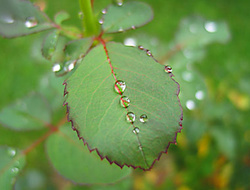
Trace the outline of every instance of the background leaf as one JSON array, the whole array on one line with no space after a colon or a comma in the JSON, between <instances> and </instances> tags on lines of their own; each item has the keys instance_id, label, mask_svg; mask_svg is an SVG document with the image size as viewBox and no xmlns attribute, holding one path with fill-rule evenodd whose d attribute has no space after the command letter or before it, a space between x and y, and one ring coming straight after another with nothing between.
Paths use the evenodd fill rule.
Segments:
<instances>
[{"instance_id":1,"label":"background leaf","mask_svg":"<svg viewBox=\"0 0 250 190\"><path fill-rule=\"evenodd\" d=\"M0 148L0 189L5 190L11 190L13 185L14 185L17 176L23 168L25 164L25 159L24 155L20 155L19 153L20 152L15 149L10 147L2 146Z\"/></svg>"},{"instance_id":2,"label":"background leaf","mask_svg":"<svg viewBox=\"0 0 250 190\"><path fill-rule=\"evenodd\" d=\"M176 133L181 129L179 123L182 116L182 112L178 100L179 85L172 79L172 74L164 72L164 67L156 62L151 56L147 56L145 51L115 43L107 43L107 49L117 80L121 80L125 82L127 86L123 96L127 96L131 101L130 105L126 110L121 104L121 96L114 91L115 80L111 73L111 69L104 50L102 46L95 47L83 60L79 67L75 72L67 81L66 91L68 91L67 97L67 101L69 109L69 117L78 133L87 142L90 149L97 149L101 157L107 157L110 162L114 162L122 167L125 164L144 169L148 169L153 165L154 161L160 157L161 152L165 152L168 147L170 142L175 142ZM126 121L128 111L135 113L135 120L133 124ZM148 121L144 122L140 122L140 115L146 114Z\"/></svg>"},{"instance_id":3,"label":"background leaf","mask_svg":"<svg viewBox=\"0 0 250 190\"><path fill-rule=\"evenodd\" d=\"M94 184L101 183L112 183L117 181L129 175L131 170L127 168L123 168L123 171L118 167L114 165L110 165L106 160L100 161L99 157L96 152L89 153L87 146L83 146L83 143L79 140L77 136L72 130L69 124L63 127L56 133L50 136L46 143L46 147L49 158L51 162L57 171L66 178L78 183Z\"/></svg>"},{"instance_id":4,"label":"background leaf","mask_svg":"<svg viewBox=\"0 0 250 190\"><path fill-rule=\"evenodd\" d=\"M0 0L0 34L5 37L9 38L14 37L25 35L49 29L53 27L53 24L46 15L42 12L30 2L29 1L17 0Z\"/></svg>"},{"instance_id":5,"label":"background leaf","mask_svg":"<svg viewBox=\"0 0 250 190\"><path fill-rule=\"evenodd\" d=\"M45 38L43 42L42 49L42 54L46 59L50 60L52 57L55 51L56 47L59 37L59 31L55 30L51 32L45 37Z\"/></svg>"},{"instance_id":6,"label":"background leaf","mask_svg":"<svg viewBox=\"0 0 250 190\"><path fill-rule=\"evenodd\" d=\"M153 16L153 12L150 6L142 2L128 2L130 3L125 3L121 6L114 5L110 5L107 9L102 12L106 14L104 14L102 20L103 18L103 25L102 27L105 33L110 33L121 32L143 26L144 25L152 20Z\"/></svg>"}]
</instances>

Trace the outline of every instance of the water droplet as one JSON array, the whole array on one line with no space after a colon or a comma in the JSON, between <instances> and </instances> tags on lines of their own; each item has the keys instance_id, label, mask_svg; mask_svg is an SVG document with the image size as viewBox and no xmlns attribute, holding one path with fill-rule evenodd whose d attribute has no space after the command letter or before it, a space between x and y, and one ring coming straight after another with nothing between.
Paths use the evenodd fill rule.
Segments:
<instances>
[{"instance_id":1,"label":"water droplet","mask_svg":"<svg viewBox=\"0 0 250 190\"><path fill-rule=\"evenodd\" d=\"M189 99L186 103L186 107L190 110L191 110L195 109L195 105L196 106L194 101L190 100Z\"/></svg>"},{"instance_id":2,"label":"water droplet","mask_svg":"<svg viewBox=\"0 0 250 190\"><path fill-rule=\"evenodd\" d=\"M141 50L144 50L144 47L140 45L137 47Z\"/></svg>"},{"instance_id":3,"label":"water droplet","mask_svg":"<svg viewBox=\"0 0 250 190\"><path fill-rule=\"evenodd\" d=\"M138 127L135 127L132 132L135 134L138 134L140 131Z\"/></svg>"},{"instance_id":4,"label":"water droplet","mask_svg":"<svg viewBox=\"0 0 250 190\"><path fill-rule=\"evenodd\" d=\"M58 63L57 63L53 65L52 70L53 72L57 72L61 70L61 65Z\"/></svg>"},{"instance_id":5,"label":"water droplet","mask_svg":"<svg viewBox=\"0 0 250 190\"><path fill-rule=\"evenodd\" d=\"M140 121L140 122L144 123L148 121L148 118L146 114L142 114L139 119Z\"/></svg>"},{"instance_id":6,"label":"water droplet","mask_svg":"<svg viewBox=\"0 0 250 190\"><path fill-rule=\"evenodd\" d=\"M38 22L36 18L34 17L28 17L25 22L25 26L28 28L32 28L37 26Z\"/></svg>"},{"instance_id":7,"label":"water droplet","mask_svg":"<svg viewBox=\"0 0 250 190\"><path fill-rule=\"evenodd\" d=\"M133 24L131 27L133 30L136 29L136 28Z\"/></svg>"},{"instance_id":8,"label":"water droplet","mask_svg":"<svg viewBox=\"0 0 250 190\"><path fill-rule=\"evenodd\" d=\"M195 97L199 100L205 99L204 98L204 92L200 90L196 92Z\"/></svg>"},{"instance_id":9,"label":"water droplet","mask_svg":"<svg viewBox=\"0 0 250 190\"><path fill-rule=\"evenodd\" d=\"M5 23L10 24L14 23L14 20L11 16L5 15L1 17L1 20Z\"/></svg>"},{"instance_id":10,"label":"water droplet","mask_svg":"<svg viewBox=\"0 0 250 190\"><path fill-rule=\"evenodd\" d=\"M115 90L118 94L123 94L126 88L126 83L124 81L120 80L116 81L114 86Z\"/></svg>"},{"instance_id":11,"label":"water droplet","mask_svg":"<svg viewBox=\"0 0 250 190\"><path fill-rule=\"evenodd\" d=\"M126 120L131 123L133 123L135 120L135 114L132 112L128 112L126 116Z\"/></svg>"},{"instance_id":12,"label":"water droplet","mask_svg":"<svg viewBox=\"0 0 250 190\"><path fill-rule=\"evenodd\" d=\"M182 73L182 77L185 81L190 82L193 80L193 74L191 72L185 71Z\"/></svg>"},{"instance_id":13,"label":"water droplet","mask_svg":"<svg viewBox=\"0 0 250 190\"><path fill-rule=\"evenodd\" d=\"M13 174L17 174L19 172L19 168L15 167L14 166L11 170L11 171Z\"/></svg>"},{"instance_id":14,"label":"water droplet","mask_svg":"<svg viewBox=\"0 0 250 190\"><path fill-rule=\"evenodd\" d=\"M118 6L122 6L123 4L123 0L115 0L115 1Z\"/></svg>"},{"instance_id":15,"label":"water droplet","mask_svg":"<svg viewBox=\"0 0 250 190\"><path fill-rule=\"evenodd\" d=\"M146 50L146 54L149 56L152 56L152 54L150 50Z\"/></svg>"},{"instance_id":16,"label":"water droplet","mask_svg":"<svg viewBox=\"0 0 250 190\"><path fill-rule=\"evenodd\" d=\"M84 17L83 11L82 13L81 10L78 14L78 17L82 20Z\"/></svg>"},{"instance_id":17,"label":"water droplet","mask_svg":"<svg viewBox=\"0 0 250 190\"><path fill-rule=\"evenodd\" d=\"M210 22L206 22L205 24L205 28L207 32L213 33L217 31L217 24L214 22L208 21Z\"/></svg>"},{"instance_id":18,"label":"water droplet","mask_svg":"<svg viewBox=\"0 0 250 190\"><path fill-rule=\"evenodd\" d=\"M103 25L102 24L104 23L104 19L102 17L99 21L99 24Z\"/></svg>"},{"instance_id":19,"label":"water droplet","mask_svg":"<svg viewBox=\"0 0 250 190\"><path fill-rule=\"evenodd\" d=\"M120 103L122 107L127 108L130 104L130 99L126 96L122 96L120 100Z\"/></svg>"},{"instance_id":20,"label":"water droplet","mask_svg":"<svg viewBox=\"0 0 250 190\"><path fill-rule=\"evenodd\" d=\"M124 45L129 46L131 46L135 47L136 45L136 40L133 38L126 38L124 41Z\"/></svg>"},{"instance_id":21,"label":"water droplet","mask_svg":"<svg viewBox=\"0 0 250 190\"><path fill-rule=\"evenodd\" d=\"M69 71L73 70L75 65L74 66L74 61L72 64L71 62L68 66L68 71Z\"/></svg>"},{"instance_id":22,"label":"water droplet","mask_svg":"<svg viewBox=\"0 0 250 190\"><path fill-rule=\"evenodd\" d=\"M124 31L122 27L121 26L118 30L119 32L123 32Z\"/></svg>"},{"instance_id":23,"label":"water droplet","mask_svg":"<svg viewBox=\"0 0 250 190\"><path fill-rule=\"evenodd\" d=\"M106 14L107 13L107 9L103 9L102 12L102 14Z\"/></svg>"},{"instance_id":24,"label":"water droplet","mask_svg":"<svg viewBox=\"0 0 250 190\"><path fill-rule=\"evenodd\" d=\"M165 66L165 72L170 73L172 73L172 67L170 66Z\"/></svg>"},{"instance_id":25,"label":"water droplet","mask_svg":"<svg viewBox=\"0 0 250 190\"><path fill-rule=\"evenodd\" d=\"M12 157L14 157L16 154L16 150L13 148L9 147L7 151L8 155Z\"/></svg>"}]
</instances>

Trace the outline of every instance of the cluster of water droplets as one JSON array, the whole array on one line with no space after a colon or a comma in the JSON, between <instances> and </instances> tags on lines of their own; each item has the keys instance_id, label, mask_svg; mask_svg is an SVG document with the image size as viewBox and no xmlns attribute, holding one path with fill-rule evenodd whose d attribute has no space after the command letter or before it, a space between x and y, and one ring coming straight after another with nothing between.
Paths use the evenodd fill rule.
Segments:
<instances>
[{"instance_id":1,"label":"cluster of water droplets","mask_svg":"<svg viewBox=\"0 0 250 190\"><path fill-rule=\"evenodd\" d=\"M126 108L128 108L130 105L130 101L129 97L125 96L123 96L123 94L127 87L125 82L121 80L117 80L114 85L114 88L115 92L121 95L120 102L121 107ZM140 130L139 129L139 128L134 126L134 123L136 119L136 114L135 116L134 112L127 112L125 119L128 123L131 123L134 127L132 131L134 134L138 134ZM142 114L139 118L139 121L142 123L146 123L148 120L148 118L146 114Z\"/></svg>"},{"instance_id":2,"label":"cluster of water droplets","mask_svg":"<svg viewBox=\"0 0 250 190\"><path fill-rule=\"evenodd\" d=\"M151 57L153 57L153 56L150 50L144 48L144 47L140 45L139 44L138 49L142 50L146 52L146 56L147 55Z\"/></svg>"},{"instance_id":3,"label":"cluster of water droplets","mask_svg":"<svg viewBox=\"0 0 250 190\"><path fill-rule=\"evenodd\" d=\"M24 26L29 29L32 28L36 27L38 24L38 20L33 16L29 16L31 17L27 17L24 21ZM0 17L0 21L3 23L10 24L16 23L14 22L16 21L13 16L7 15L2 15L4 16ZM20 22L20 20L17 21Z\"/></svg>"},{"instance_id":4,"label":"cluster of water droplets","mask_svg":"<svg viewBox=\"0 0 250 190\"><path fill-rule=\"evenodd\" d=\"M71 61L67 61L62 64L63 63L55 63L52 68L52 71L57 74L59 75L63 75L66 74L74 69L76 62L76 60L69 60Z\"/></svg>"}]
</instances>

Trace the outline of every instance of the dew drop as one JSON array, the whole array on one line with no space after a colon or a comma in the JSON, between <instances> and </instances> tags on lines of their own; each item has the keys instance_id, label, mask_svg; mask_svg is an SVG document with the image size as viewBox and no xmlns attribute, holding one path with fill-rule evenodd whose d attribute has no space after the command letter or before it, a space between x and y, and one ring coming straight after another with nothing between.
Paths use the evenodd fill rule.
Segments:
<instances>
[{"instance_id":1,"label":"dew drop","mask_svg":"<svg viewBox=\"0 0 250 190\"><path fill-rule=\"evenodd\" d=\"M7 151L8 155L12 157L14 157L16 154L16 150L13 148L9 147Z\"/></svg>"},{"instance_id":2,"label":"dew drop","mask_svg":"<svg viewBox=\"0 0 250 190\"><path fill-rule=\"evenodd\" d=\"M126 38L124 41L124 45L129 46L131 46L135 47L136 45L136 40L133 38Z\"/></svg>"},{"instance_id":3,"label":"dew drop","mask_svg":"<svg viewBox=\"0 0 250 190\"><path fill-rule=\"evenodd\" d=\"M122 96L120 100L120 103L122 107L127 108L130 104L130 99L126 96Z\"/></svg>"},{"instance_id":4,"label":"dew drop","mask_svg":"<svg viewBox=\"0 0 250 190\"><path fill-rule=\"evenodd\" d=\"M197 91L195 95L196 99L200 100L204 99L204 92L200 90L198 91Z\"/></svg>"},{"instance_id":5,"label":"dew drop","mask_svg":"<svg viewBox=\"0 0 250 190\"><path fill-rule=\"evenodd\" d=\"M213 33L217 31L217 24L214 22L208 21L210 22L206 22L205 24L205 28L207 32Z\"/></svg>"},{"instance_id":6,"label":"dew drop","mask_svg":"<svg viewBox=\"0 0 250 190\"><path fill-rule=\"evenodd\" d=\"M106 14L107 13L107 9L103 9L102 12L102 14Z\"/></svg>"},{"instance_id":7,"label":"dew drop","mask_svg":"<svg viewBox=\"0 0 250 190\"><path fill-rule=\"evenodd\" d=\"M170 66L165 66L165 72L170 73L172 73L172 67Z\"/></svg>"},{"instance_id":8,"label":"dew drop","mask_svg":"<svg viewBox=\"0 0 250 190\"><path fill-rule=\"evenodd\" d=\"M84 17L83 11L82 13L81 10L78 14L78 17L82 20Z\"/></svg>"},{"instance_id":9,"label":"dew drop","mask_svg":"<svg viewBox=\"0 0 250 190\"><path fill-rule=\"evenodd\" d=\"M124 81L120 80L118 80L117 82L116 80L114 87L115 91L119 94L123 94L126 88L126 83Z\"/></svg>"},{"instance_id":10,"label":"dew drop","mask_svg":"<svg viewBox=\"0 0 250 190\"><path fill-rule=\"evenodd\" d=\"M146 114L142 114L139 119L140 121L140 122L144 123L148 121L148 118Z\"/></svg>"},{"instance_id":11,"label":"dew drop","mask_svg":"<svg viewBox=\"0 0 250 190\"><path fill-rule=\"evenodd\" d=\"M19 168L15 167L14 166L11 170L11 171L13 174L17 174L19 172Z\"/></svg>"},{"instance_id":12,"label":"dew drop","mask_svg":"<svg viewBox=\"0 0 250 190\"><path fill-rule=\"evenodd\" d=\"M190 100L189 99L186 103L186 105L187 109L191 110L195 109L195 105L196 106L194 101Z\"/></svg>"},{"instance_id":13,"label":"dew drop","mask_svg":"<svg viewBox=\"0 0 250 190\"><path fill-rule=\"evenodd\" d=\"M124 31L122 27L121 26L118 30L119 32L123 32Z\"/></svg>"},{"instance_id":14,"label":"dew drop","mask_svg":"<svg viewBox=\"0 0 250 190\"><path fill-rule=\"evenodd\" d=\"M61 65L58 63L57 63L53 65L52 70L53 72L57 72L61 70Z\"/></svg>"},{"instance_id":15,"label":"dew drop","mask_svg":"<svg viewBox=\"0 0 250 190\"><path fill-rule=\"evenodd\" d=\"M152 54L150 50L146 50L146 54L149 56L152 56Z\"/></svg>"},{"instance_id":16,"label":"dew drop","mask_svg":"<svg viewBox=\"0 0 250 190\"><path fill-rule=\"evenodd\" d=\"M5 23L10 24L14 23L14 20L11 16L5 15L3 16L2 16L1 20Z\"/></svg>"},{"instance_id":17,"label":"dew drop","mask_svg":"<svg viewBox=\"0 0 250 190\"><path fill-rule=\"evenodd\" d=\"M144 50L144 47L140 45L137 47L141 50Z\"/></svg>"},{"instance_id":18,"label":"dew drop","mask_svg":"<svg viewBox=\"0 0 250 190\"><path fill-rule=\"evenodd\" d=\"M126 116L126 120L130 123L133 123L135 120L135 114L132 112L128 112Z\"/></svg>"},{"instance_id":19,"label":"dew drop","mask_svg":"<svg viewBox=\"0 0 250 190\"><path fill-rule=\"evenodd\" d=\"M74 61L72 64L71 62L68 66L68 71L69 71L73 70L75 65L74 66Z\"/></svg>"},{"instance_id":20,"label":"dew drop","mask_svg":"<svg viewBox=\"0 0 250 190\"><path fill-rule=\"evenodd\" d=\"M99 21L99 24L103 25L102 24L104 23L104 19L102 17Z\"/></svg>"},{"instance_id":21,"label":"dew drop","mask_svg":"<svg viewBox=\"0 0 250 190\"><path fill-rule=\"evenodd\" d=\"M131 27L134 31L136 28L133 24Z\"/></svg>"},{"instance_id":22,"label":"dew drop","mask_svg":"<svg viewBox=\"0 0 250 190\"><path fill-rule=\"evenodd\" d=\"M123 4L123 0L115 0L117 5L120 6L124 5Z\"/></svg>"},{"instance_id":23,"label":"dew drop","mask_svg":"<svg viewBox=\"0 0 250 190\"><path fill-rule=\"evenodd\" d=\"M138 127L135 127L132 132L135 134L138 134L140 131Z\"/></svg>"},{"instance_id":24,"label":"dew drop","mask_svg":"<svg viewBox=\"0 0 250 190\"><path fill-rule=\"evenodd\" d=\"M28 17L25 22L25 26L28 28L32 28L37 26L38 22L36 18L34 17Z\"/></svg>"}]
</instances>

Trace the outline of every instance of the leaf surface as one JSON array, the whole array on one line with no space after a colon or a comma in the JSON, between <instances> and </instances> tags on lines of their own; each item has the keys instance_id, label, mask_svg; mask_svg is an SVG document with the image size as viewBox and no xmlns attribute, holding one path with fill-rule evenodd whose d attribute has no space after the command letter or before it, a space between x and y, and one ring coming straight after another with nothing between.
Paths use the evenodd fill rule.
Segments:
<instances>
[{"instance_id":1,"label":"leaf surface","mask_svg":"<svg viewBox=\"0 0 250 190\"><path fill-rule=\"evenodd\" d=\"M31 2L22 0L0 0L0 33L3 37L7 37L8 38L21 36L30 34L49 29L53 27L53 24L45 14L39 10L39 8L34 6Z\"/></svg>"},{"instance_id":2,"label":"leaf surface","mask_svg":"<svg viewBox=\"0 0 250 190\"><path fill-rule=\"evenodd\" d=\"M25 158L24 156L19 154L19 153L20 152L13 148L2 146L0 148L0 189L3 190L11 190L16 180L17 175L18 175L23 168L25 164Z\"/></svg>"},{"instance_id":3,"label":"leaf surface","mask_svg":"<svg viewBox=\"0 0 250 190\"><path fill-rule=\"evenodd\" d=\"M150 6L142 2L131 2L127 3L124 3L122 6L110 5L104 13L103 18L103 23L102 27L105 33L110 33L121 32L143 26L144 25L151 21L153 17L153 12Z\"/></svg>"},{"instance_id":4,"label":"leaf surface","mask_svg":"<svg viewBox=\"0 0 250 190\"><path fill-rule=\"evenodd\" d=\"M48 103L41 94L33 92L32 93L10 105L1 110L0 115L0 123L9 128L17 130L31 130L44 128L51 120L51 115Z\"/></svg>"},{"instance_id":5,"label":"leaf surface","mask_svg":"<svg viewBox=\"0 0 250 190\"><path fill-rule=\"evenodd\" d=\"M96 152L89 153L87 146L83 146L82 142L78 138L76 134L72 131L69 124L60 128L60 131L50 136L46 143L47 152L50 160L53 165L58 172L62 175L67 178L77 183L86 183L90 184L105 183L112 183L125 177L129 175L132 171L128 168L124 168L123 170L115 166L110 166L107 160L101 161L98 156Z\"/></svg>"},{"instance_id":6,"label":"leaf surface","mask_svg":"<svg viewBox=\"0 0 250 190\"><path fill-rule=\"evenodd\" d=\"M73 129L77 130L79 136L84 138L91 150L96 149L102 158L106 157L111 163L114 162L121 167L125 165L131 166L135 168L150 169L156 160L160 157L162 152L166 152L170 142L175 142L176 138L176 133L181 130L180 124L182 117L182 110L180 106L178 97L179 89L179 84L172 79L172 73L166 73L163 66L157 63L151 56L147 56L146 52L133 47L128 47L115 43L108 43L105 51L102 45L98 46L90 51L81 63L79 67L75 72L66 82L65 94L67 94L67 102L69 114L69 120L71 120L73 125ZM127 96L130 100L130 105L126 108L123 107L124 101L121 102L121 95L115 92L114 88L116 80L121 80L126 83L126 88L122 96ZM127 113L132 111L135 115L135 119L134 123L127 121ZM140 121L140 116L144 114L148 117L148 121L144 123ZM114 74L110 73L113 68Z\"/></svg>"}]
</instances>

